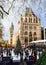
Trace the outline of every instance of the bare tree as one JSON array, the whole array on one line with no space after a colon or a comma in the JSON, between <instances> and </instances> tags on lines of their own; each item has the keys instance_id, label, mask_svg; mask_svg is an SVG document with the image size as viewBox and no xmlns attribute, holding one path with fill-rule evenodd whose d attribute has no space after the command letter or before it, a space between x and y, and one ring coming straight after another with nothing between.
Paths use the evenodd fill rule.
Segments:
<instances>
[{"instance_id":1,"label":"bare tree","mask_svg":"<svg viewBox=\"0 0 46 65\"><path fill-rule=\"evenodd\" d=\"M0 5L0 8L2 9L2 11L0 10L0 14L3 19L3 12L5 12L7 15L9 15L9 12L12 7L13 3L15 0L12 1L12 3L9 9L8 9L8 12L5 11L2 5ZM3 12L2 12L3 11Z\"/></svg>"},{"instance_id":2,"label":"bare tree","mask_svg":"<svg viewBox=\"0 0 46 65\"><path fill-rule=\"evenodd\" d=\"M11 3L11 5L8 10L7 13L4 9L3 6L0 5L0 7L3 11L4 12L5 12L8 16L11 9L13 5L14 6L13 4L14 2L15 1L15 2L19 0L17 0L13 0ZM23 0L24 1L20 0L21 3L22 1L22 5L19 7L18 11L19 13L19 11L23 6L24 8L25 3L29 4L28 3L28 0ZM39 3L38 10L42 11L42 7L41 9L40 5L42 1L43 0L39 0ZM35 4L37 1L38 0L34 1L36 0L29 0L31 2ZM25 7L26 9L26 6Z\"/></svg>"}]
</instances>

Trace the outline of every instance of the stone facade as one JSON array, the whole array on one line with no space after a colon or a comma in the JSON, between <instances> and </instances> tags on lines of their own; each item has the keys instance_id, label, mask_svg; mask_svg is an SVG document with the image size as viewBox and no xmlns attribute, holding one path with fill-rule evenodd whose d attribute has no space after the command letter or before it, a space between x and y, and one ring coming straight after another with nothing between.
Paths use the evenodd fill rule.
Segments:
<instances>
[{"instance_id":1,"label":"stone facade","mask_svg":"<svg viewBox=\"0 0 46 65\"><path fill-rule=\"evenodd\" d=\"M29 45L31 41L41 40L41 23L39 18L35 16L35 15L32 11L31 9L27 8L24 14L22 14L19 20L18 25L18 33L23 47L24 44L25 46L25 47Z\"/></svg>"},{"instance_id":2,"label":"stone facade","mask_svg":"<svg viewBox=\"0 0 46 65\"><path fill-rule=\"evenodd\" d=\"M41 40L41 22L39 18L37 17L36 16L32 11L30 8L26 8L26 9L25 13L20 16L18 23L18 32L15 34L13 34L14 27L12 26L14 25L11 25L10 32L10 43L14 45L15 47L16 45L17 42L16 42L19 35L19 38L21 42L22 47L26 47L29 46L30 42L32 41Z\"/></svg>"},{"instance_id":3,"label":"stone facade","mask_svg":"<svg viewBox=\"0 0 46 65\"><path fill-rule=\"evenodd\" d=\"M46 41L46 26L44 29L44 38Z\"/></svg>"},{"instance_id":4,"label":"stone facade","mask_svg":"<svg viewBox=\"0 0 46 65\"><path fill-rule=\"evenodd\" d=\"M18 37L18 32L14 34L13 37L13 41L12 46L14 47L15 45L15 48L17 43Z\"/></svg>"},{"instance_id":5,"label":"stone facade","mask_svg":"<svg viewBox=\"0 0 46 65\"><path fill-rule=\"evenodd\" d=\"M13 44L13 37L14 33L13 35L14 30L14 26L12 22L9 32L10 30L9 34L9 38L8 42L9 44Z\"/></svg>"}]
</instances>

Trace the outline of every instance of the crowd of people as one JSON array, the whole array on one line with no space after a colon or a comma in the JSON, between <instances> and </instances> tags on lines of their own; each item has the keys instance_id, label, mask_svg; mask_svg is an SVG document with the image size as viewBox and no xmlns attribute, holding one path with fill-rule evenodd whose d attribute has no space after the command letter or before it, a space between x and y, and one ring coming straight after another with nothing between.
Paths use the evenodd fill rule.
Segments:
<instances>
[{"instance_id":1,"label":"crowd of people","mask_svg":"<svg viewBox=\"0 0 46 65\"><path fill-rule=\"evenodd\" d=\"M7 49L5 48L0 48L0 65L3 65L3 64L7 65L9 64L10 65L31 65L35 63L37 59L37 55L36 51L29 48L28 50L28 48L24 49L20 52L16 52L16 49L14 48L10 48L12 49L8 48ZM2 63L2 64L1 64L1 63Z\"/></svg>"}]
</instances>

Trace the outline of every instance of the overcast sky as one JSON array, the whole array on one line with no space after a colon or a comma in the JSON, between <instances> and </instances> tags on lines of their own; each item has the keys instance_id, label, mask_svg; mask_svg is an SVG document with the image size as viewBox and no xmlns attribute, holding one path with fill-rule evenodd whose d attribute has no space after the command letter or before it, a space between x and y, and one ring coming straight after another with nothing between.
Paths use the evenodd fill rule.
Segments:
<instances>
[{"instance_id":1,"label":"overcast sky","mask_svg":"<svg viewBox=\"0 0 46 65\"><path fill-rule=\"evenodd\" d=\"M5 11L8 11L12 3L12 6L9 12L9 15L6 14L5 12L3 16L3 19L0 18L0 22L2 22L3 25L4 25L4 29L3 28L4 32L3 33L4 33L4 38L6 40L8 39L8 35L9 35L9 27L10 27L12 21L13 22L15 28L14 28L14 33L16 33L18 31L18 23L17 23L21 14L23 14L24 13L27 6L28 8L32 8L32 9L36 16L39 17L41 19L41 24L42 26L46 27L46 0L14 0L13 5L12 2L13 0L0 0L0 4L2 5ZM25 1L25 2L24 1Z\"/></svg>"}]
</instances>

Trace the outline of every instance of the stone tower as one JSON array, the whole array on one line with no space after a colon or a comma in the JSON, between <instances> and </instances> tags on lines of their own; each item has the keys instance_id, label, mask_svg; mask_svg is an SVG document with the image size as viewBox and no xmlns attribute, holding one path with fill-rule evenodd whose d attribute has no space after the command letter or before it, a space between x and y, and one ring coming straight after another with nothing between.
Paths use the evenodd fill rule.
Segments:
<instances>
[{"instance_id":1,"label":"stone tower","mask_svg":"<svg viewBox=\"0 0 46 65\"><path fill-rule=\"evenodd\" d=\"M12 46L13 40L13 36L14 26L12 22L11 24L10 31L9 40L9 44L11 44Z\"/></svg>"}]
</instances>

